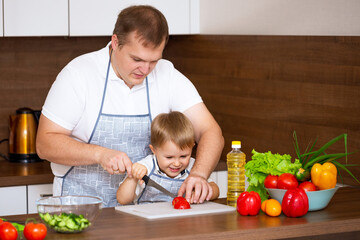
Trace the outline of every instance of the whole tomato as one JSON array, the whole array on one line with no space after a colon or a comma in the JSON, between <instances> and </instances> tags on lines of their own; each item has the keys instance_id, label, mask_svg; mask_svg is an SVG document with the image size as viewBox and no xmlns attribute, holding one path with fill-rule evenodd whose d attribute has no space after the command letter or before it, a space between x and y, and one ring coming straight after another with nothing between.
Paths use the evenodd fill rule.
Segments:
<instances>
[{"instance_id":1,"label":"whole tomato","mask_svg":"<svg viewBox=\"0 0 360 240\"><path fill-rule=\"evenodd\" d=\"M46 227L43 223L38 223L30 222L25 225L24 232L23 232L26 239L29 240L43 240L46 236L47 232L47 228Z\"/></svg>"},{"instance_id":2,"label":"whole tomato","mask_svg":"<svg viewBox=\"0 0 360 240\"><path fill-rule=\"evenodd\" d=\"M258 193L254 191L249 192L245 191L246 192L241 193L237 200L237 211L238 211L240 215L246 216L249 215L254 216L258 214L260 210L261 206L261 199Z\"/></svg>"},{"instance_id":3,"label":"whole tomato","mask_svg":"<svg viewBox=\"0 0 360 240\"><path fill-rule=\"evenodd\" d=\"M298 187L298 182L296 178L293 174L288 173L284 173L279 176L277 186L278 189L294 189Z\"/></svg>"},{"instance_id":4,"label":"whole tomato","mask_svg":"<svg viewBox=\"0 0 360 240\"><path fill-rule=\"evenodd\" d=\"M265 178L264 183L265 188L277 188L278 180L278 176L270 175L269 175Z\"/></svg>"},{"instance_id":5,"label":"whole tomato","mask_svg":"<svg viewBox=\"0 0 360 240\"><path fill-rule=\"evenodd\" d=\"M16 240L18 236L18 233L15 227L9 222L2 222L0 225L0 239L3 240Z\"/></svg>"},{"instance_id":6,"label":"whole tomato","mask_svg":"<svg viewBox=\"0 0 360 240\"><path fill-rule=\"evenodd\" d=\"M302 182L298 187L303 189L305 191L316 191L316 187L312 182L304 181L306 182Z\"/></svg>"}]
</instances>

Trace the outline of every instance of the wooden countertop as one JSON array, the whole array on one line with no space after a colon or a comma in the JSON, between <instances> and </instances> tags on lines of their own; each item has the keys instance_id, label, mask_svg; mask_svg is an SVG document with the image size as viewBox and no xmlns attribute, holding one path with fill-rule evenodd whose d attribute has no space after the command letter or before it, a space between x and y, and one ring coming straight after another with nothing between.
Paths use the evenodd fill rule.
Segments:
<instances>
[{"instance_id":1,"label":"wooden countertop","mask_svg":"<svg viewBox=\"0 0 360 240\"><path fill-rule=\"evenodd\" d=\"M8 161L2 160L0 163L0 187L17 186L23 185L40 184L45 184L53 182L54 175L53 175L50 167L50 163L47 161L38 162L34 163L13 163Z\"/></svg>"},{"instance_id":2,"label":"wooden countertop","mask_svg":"<svg viewBox=\"0 0 360 240\"><path fill-rule=\"evenodd\" d=\"M107 208L103 209L93 226L84 232L76 234L62 234L51 231L49 231L46 239L196 239L268 239L291 238L298 237L297 240L314 238L319 239L337 239L340 237L344 239L359 239L360 235L360 189L345 187L338 190L326 209L319 211L309 212L304 216L300 218L288 218L282 214L278 217L269 217L262 213L256 216L241 216L235 211L230 213L212 214L154 220L149 220L117 211L113 208ZM6 219L16 221L24 221L28 217L34 217L39 218L37 214L5 217ZM225 203L225 199L220 199L217 202Z\"/></svg>"}]
</instances>

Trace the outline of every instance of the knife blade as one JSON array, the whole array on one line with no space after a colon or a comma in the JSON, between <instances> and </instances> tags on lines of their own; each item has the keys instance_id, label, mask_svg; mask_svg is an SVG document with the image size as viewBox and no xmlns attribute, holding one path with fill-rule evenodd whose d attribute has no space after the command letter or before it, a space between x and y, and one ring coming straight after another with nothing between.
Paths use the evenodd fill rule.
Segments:
<instances>
[{"instance_id":1,"label":"knife blade","mask_svg":"<svg viewBox=\"0 0 360 240\"><path fill-rule=\"evenodd\" d=\"M151 186L159 190L169 196L173 198L177 197L177 196L166 189L151 179L148 177L150 176L144 175L144 177L142 178L147 186Z\"/></svg>"}]
</instances>

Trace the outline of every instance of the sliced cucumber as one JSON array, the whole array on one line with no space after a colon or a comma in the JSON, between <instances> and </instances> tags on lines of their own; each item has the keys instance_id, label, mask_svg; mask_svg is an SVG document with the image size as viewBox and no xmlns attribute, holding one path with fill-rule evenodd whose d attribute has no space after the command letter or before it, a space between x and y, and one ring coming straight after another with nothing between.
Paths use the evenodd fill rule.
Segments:
<instances>
[{"instance_id":1,"label":"sliced cucumber","mask_svg":"<svg viewBox=\"0 0 360 240\"><path fill-rule=\"evenodd\" d=\"M78 232L83 230L89 227L91 224L88 219L86 219L83 215L79 215L72 213L62 213L58 215L57 214L53 214L45 213L46 214L39 213L39 215L43 220L48 225L55 230L61 232Z\"/></svg>"}]
</instances>

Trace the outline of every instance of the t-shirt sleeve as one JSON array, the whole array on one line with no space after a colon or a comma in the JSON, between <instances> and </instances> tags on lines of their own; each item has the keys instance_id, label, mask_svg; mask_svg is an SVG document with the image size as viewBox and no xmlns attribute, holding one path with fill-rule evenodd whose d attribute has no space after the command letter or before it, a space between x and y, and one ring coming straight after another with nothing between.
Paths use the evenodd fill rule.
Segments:
<instances>
[{"instance_id":1,"label":"t-shirt sleeve","mask_svg":"<svg viewBox=\"0 0 360 240\"><path fill-rule=\"evenodd\" d=\"M82 114L84 108L85 100L85 95L84 86L81 86L81 82L78 76L76 76L76 72L72 71L65 67L58 75L55 81L52 85L46 99L42 109L42 114L49 119L62 127L66 129L71 130L75 127L79 120Z\"/></svg>"},{"instance_id":2,"label":"t-shirt sleeve","mask_svg":"<svg viewBox=\"0 0 360 240\"><path fill-rule=\"evenodd\" d=\"M172 79L170 87L170 100L171 110L183 112L189 108L203 101L197 90L193 84L189 79L176 69L174 68L172 72Z\"/></svg>"}]
</instances>

